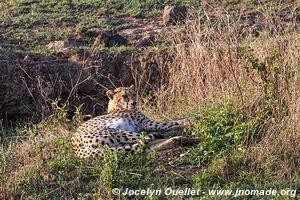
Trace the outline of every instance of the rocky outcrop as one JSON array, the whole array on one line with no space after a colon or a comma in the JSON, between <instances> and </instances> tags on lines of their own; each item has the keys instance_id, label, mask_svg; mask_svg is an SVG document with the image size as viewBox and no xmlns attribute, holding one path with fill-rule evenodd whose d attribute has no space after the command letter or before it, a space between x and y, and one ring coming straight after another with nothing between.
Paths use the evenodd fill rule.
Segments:
<instances>
[{"instance_id":1,"label":"rocky outcrop","mask_svg":"<svg viewBox=\"0 0 300 200\"><path fill-rule=\"evenodd\" d=\"M163 21L164 25L174 25L180 22L183 22L187 17L187 10L185 6L167 6L164 8L163 17Z\"/></svg>"},{"instance_id":2,"label":"rocky outcrop","mask_svg":"<svg viewBox=\"0 0 300 200\"><path fill-rule=\"evenodd\" d=\"M97 46L104 47L108 47L119 46L126 45L128 44L128 40L120 35L116 33L114 33L110 31L106 32L103 32L101 33L95 38L93 46L94 45L96 48Z\"/></svg>"},{"instance_id":3,"label":"rocky outcrop","mask_svg":"<svg viewBox=\"0 0 300 200\"><path fill-rule=\"evenodd\" d=\"M159 82L159 75L156 64L153 60L154 54L141 55L128 52L114 53L109 53L103 52L92 56L84 62L76 61L81 59L76 56L76 59L42 58L32 60L0 61L0 119L6 124L18 118L31 117L29 118L38 120L52 113L50 105L53 100L60 98L62 102L69 102L69 106L74 109L74 107L84 103L83 112L95 115L105 111L107 100L105 94L105 89L110 89L116 86L135 84L139 87L145 89L154 89L151 87L156 87ZM147 59L143 59L146 55Z\"/></svg>"}]
</instances>

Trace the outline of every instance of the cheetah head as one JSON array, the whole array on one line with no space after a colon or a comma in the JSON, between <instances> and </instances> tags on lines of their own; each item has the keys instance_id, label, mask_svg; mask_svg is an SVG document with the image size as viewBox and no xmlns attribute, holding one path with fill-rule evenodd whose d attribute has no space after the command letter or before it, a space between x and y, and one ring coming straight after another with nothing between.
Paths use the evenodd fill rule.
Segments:
<instances>
[{"instance_id":1,"label":"cheetah head","mask_svg":"<svg viewBox=\"0 0 300 200\"><path fill-rule=\"evenodd\" d=\"M124 109L133 111L137 109L136 94L134 90L134 86L132 85L129 87L119 87L114 90L108 90L106 93L109 99L108 109L108 113L109 113L116 110L124 110Z\"/></svg>"}]
</instances>

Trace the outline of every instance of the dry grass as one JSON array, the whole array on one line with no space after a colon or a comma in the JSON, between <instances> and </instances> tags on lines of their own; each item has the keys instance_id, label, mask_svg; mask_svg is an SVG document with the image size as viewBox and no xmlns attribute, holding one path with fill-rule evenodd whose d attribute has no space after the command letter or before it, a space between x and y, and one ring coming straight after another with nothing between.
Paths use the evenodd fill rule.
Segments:
<instances>
[{"instance_id":1,"label":"dry grass","mask_svg":"<svg viewBox=\"0 0 300 200\"><path fill-rule=\"evenodd\" d=\"M48 128L45 126L40 129L35 126L30 127L26 127L22 130L15 130L19 134L13 138L6 138L9 145L3 152L5 152L7 157L6 163L7 163L5 174L6 174L0 188L1 193L0 197L5 199L6 198L13 194L13 196L21 196L25 192L21 189L20 185L27 180L32 179L38 178L42 178L46 172L42 168L47 162L55 157L59 150L55 148L54 141L58 139L68 141L69 133L66 129L60 126L55 128L54 127ZM29 134L38 134L37 136ZM29 130L32 133L28 133ZM37 175L41 177L36 177Z\"/></svg>"},{"instance_id":2,"label":"dry grass","mask_svg":"<svg viewBox=\"0 0 300 200\"><path fill-rule=\"evenodd\" d=\"M280 19L273 20L269 12L264 14L271 27L261 31L258 37L253 36L250 30L233 17L215 14L213 21L208 18L204 23L192 22L179 32L173 34L171 38L173 48L169 53L170 57L161 56L158 61L163 82L156 94L155 110L160 114L173 115L182 115L209 106L231 104L236 112L242 111L245 118L256 121L256 129L247 135L247 159L250 163L247 168L253 170L265 177L269 181L277 179L293 182L293 177L300 167L298 150L300 146L299 122L300 118L299 101L299 66L300 62L299 33L296 29L282 29ZM261 71L246 62L249 57L256 58L256 62L266 65L266 69Z\"/></svg>"},{"instance_id":3,"label":"dry grass","mask_svg":"<svg viewBox=\"0 0 300 200\"><path fill-rule=\"evenodd\" d=\"M300 120L299 99L300 101L299 91L300 87L299 86L299 72L296 72L293 77L288 80L290 87L289 94L283 94L288 96L289 101L287 106L288 112L287 116L281 119L275 119L265 131L265 135L262 139L258 144L252 146L249 150L249 158L251 162L251 167L255 170L265 174L266 181L270 181L274 178L284 179L290 182L295 181L295 175L299 173L300 161L299 163L300 157L298 150L300 147ZM296 60L291 60L289 61L293 62Z\"/></svg>"},{"instance_id":4,"label":"dry grass","mask_svg":"<svg viewBox=\"0 0 300 200\"><path fill-rule=\"evenodd\" d=\"M162 78L164 82L161 88L158 92L158 105L161 106L160 110L173 111L177 109L172 106L178 100L178 96L183 98L179 99L194 108L196 108L200 105L202 107L208 103L223 103L230 99L232 101L234 96L236 103L243 103L248 98L247 93L251 92L259 95L258 88L254 83L249 81L249 77L245 72L245 62L242 56L242 52L243 48L237 39L237 35L231 32L231 24L227 24L224 28L208 23L200 26L195 21L179 34L175 35L171 40L175 41L171 53L172 61L162 61L161 70L165 72ZM219 24L224 22L221 18ZM182 106L182 103L176 106ZM254 95L253 99L257 98Z\"/></svg>"}]
</instances>

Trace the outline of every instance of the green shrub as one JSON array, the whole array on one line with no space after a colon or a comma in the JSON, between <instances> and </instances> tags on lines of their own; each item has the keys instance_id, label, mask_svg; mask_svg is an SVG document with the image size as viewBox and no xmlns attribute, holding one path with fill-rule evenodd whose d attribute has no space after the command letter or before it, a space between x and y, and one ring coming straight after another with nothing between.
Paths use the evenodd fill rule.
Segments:
<instances>
[{"instance_id":1,"label":"green shrub","mask_svg":"<svg viewBox=\"0 0 300 200\"><path fill-rule=\"evenodd\" d=\"M195 148L190 149L186 155L186 157L189 157L190 162L195 164L198 163L207 163L213 159L217 155L223 152L231 149L235 146L242 145L244 136L247 129L249 125L247 122L243 122L240 115L232 113L229 108L225 107L219 108L209 108L205 109L199 113L197 119L194 130L192 131L192 135L206 138Z\"/></svg>"}]
</instances>

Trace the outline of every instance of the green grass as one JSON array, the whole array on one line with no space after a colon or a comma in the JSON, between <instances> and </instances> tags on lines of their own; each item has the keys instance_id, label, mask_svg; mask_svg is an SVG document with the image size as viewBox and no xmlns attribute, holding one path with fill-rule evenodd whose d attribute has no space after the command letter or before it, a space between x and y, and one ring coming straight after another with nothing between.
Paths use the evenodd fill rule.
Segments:
<instances>
[{"instance_id":1,"label":"green grass","mask_svg":"<svg viewBox=\"0 0 300 200\"><path fill-rule=\"evenodd\" d=\"M110 199L114 198L127 199L122 195L115 196L111 189L118 188L124 192L126 188L134 190L152 188L153 190L169 188L178 189L183 189L187 187L208 191L214 189L230 189L234 191L238 189L281 189L291 189L300 188L299 178L292 183L280 180L265 183L263 174L258 174L249 170L245 148L243 142L244 135L250 130L248 121L243 121L240 115L232 112L229 106L206 109L198 113L195 127L189 132L194 137L205 137L204 141L195 147L189 148L185 147L177 149L181 152L181 156L163 158L158 153L146 154L143 149L129 155L111 153L109 149L105 149L105 156L100 159L92 160L78 160L73 154L69 140L72 132L87 116L82 116L79 107L73 120L68 119L68 107L65 103L62 107L58 102L53 102L55 112L49 118L36 125L26 125L0 133L3 140L1 149L0 190L8 198L19 198L22 192L22 197L28 199L59 199L63 197L85 199ZM15 164L16 161L26 155L30 155L29 159L23 163ZM188 168L197 167L196 176L189 176ZM187 181L185 185L175 183L178 176ZM154 197L147 198L162 199L168 197L162 194ZM26 136L27 139L15 140L11 137ZM154 164L159 157L165 160L158 165ZM201 193L200 197L210 198L210 195ZM13 148L19 148L19 152L15 152ZM147 197L136 197L141 200ZM172 171L168 170L172 165ZM24 150L29 147L26 153ZM173 178L176 173L177 178ZM243 199L243 196L237 198Z\"/></svg>"},{"instance_id":2,"label":"green grass","mask_svg":"<svg viewBox=\"0 0 300 200\"><path fill-rule=\"evenodd\" d=\"M4 141L1 150L1 169L0 173L1 186L0 190L2 194L8 196L1 196L1 198L17 198L24 192L23 198L38 199L58 199L63 196L67 197L84 198L112 198L111 188L127 188L136 189L149 187L152 183L155 170L150 166L157 156L154 154L146 155L142 149L131 155L120 154L113 154L106 148L104 157L98 160L90 160L80 161L73 154L69 140L70 133L67 129L75 130L72 127L81 122L86 117L80 115L80 108L76 111L78 115L72 120L67 119L67 105L59 106L57 102L54 102L55 113L46 120L36 125L26 125L18 129L1 132L1 137ZM11 136L19 137L24 135L29 138L23 141L30 146L29 152L23 152L31 155L34 159L32 163L22 163L26 166L19 166L15 164L17 157L21 155L11 150L21 144L12 140ZM12 153L16 158L7 159ZM8 187L12 187L16 190L7 190ZM7 176L11 173L16 177ZM47 138L44 141L43 137ZM10 168L15 165L15 168Z\"/></svg>"},{"instance_id":3,"label":"green grass","mask_svg":"<svg viewBox=\"0 0 300 200\"><path fill-rule=\"evenodd\" d=\"M194 6L199 4L193 1L171 0L150 0L144 1L136 0L132 1L126 0L89 1L85 0L75 1L57 1L53 0L37 1L31 1L20 0L16 1L6 1L0 2L0 15L1 19L0 26L0 32L5 42L9 39L9 43L0 43L0 51L6 59L13 59L17 56L22 58L26 55L32 55L50 57L56 55L52 50L48 50L46 46L50 41L61 40L74 39L73 33L77 33L85 41L85 47L88 52L92 51L91 42L92 40L84 35L85 31L94 28L102 30L119 30L131 27L131 24L122 22L119 18L123 16L160 16L165 5L184 4L188 6Z\"/></svg>"},{"instance_id":4,"label":"green grass","mask_svg":"<svg viewBox=\"0 0 300 200\"><path fill-rule=\"evenodd\" d=\"M199 15L205 17L205 15L199 2L192 0L188 1L178 0L148 0L144 1L138 0L95 0L97 1L81 0L71 1L65 0L61 1L51 0L36 1L32 0L31 1L23 0L11 1L5 0L0 3L0 33L5 41L10 40L9 44L0 42L0 52L8 59L14 59L16 54L20 57L27 55L37 54L39 56L53 56L54 54L46 49L45 45L51 41L58 40L74 39L74 33L77 33L84 40L86 40L86 48L91 49L89 38L85 38L84 31L93 28L97 28L103 30L120 30L126 28L131 27L131 24L121 22L119 17L128 16L137 16L141 17L150 16L161 16L164 6L177 4L184 5L199 11ZM226 6L232 6L234 10L245 13L258 12L262 12L262 7L256 7L249 1L246 0L234 5L231 1L219 2L209 2L212 6L222 4ZM274 13L283 12L290 9L291 2L286 2L276 6L270 3L270 15L274 15ZM297 12L297 6L294 6L292 12L293 13Z\"/></svg>"},{"instance_id":5,"label":"green grass","mask_svg":"<svg viewBox=\"0 0 300 200\"><path fill-rule=\"evenodd\" d=\"M36 1L19 0L17 1L4 1L0 2L0 33L5 41L10 40L9 44L0 42L0 51L6 59L14 59L16 54L21 57L27 55L50 56L55 55L44 46L51 41L73 39L72 33L76 33L82 35L84 40L84 31L93 28L97 28L101 30L118 30L130 27L131 25L120 21L119 17L125 16L148 15L152 16L161 13L163 7L170 3L183 3L183 1L170 1L152 0L142 1L136 0L132 1L126 0L110 0L104 1L100 0L92 1L85 0L67 1L68 0L58 1L52 0ZM91 45L86 37L86 47L90 49Z\"/></svg>"}]
</instances>

